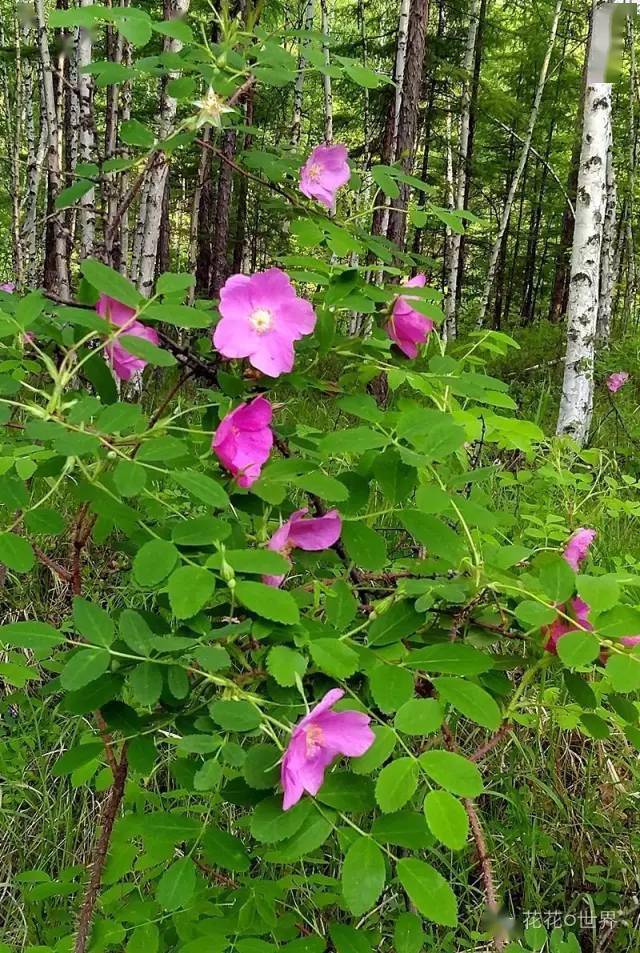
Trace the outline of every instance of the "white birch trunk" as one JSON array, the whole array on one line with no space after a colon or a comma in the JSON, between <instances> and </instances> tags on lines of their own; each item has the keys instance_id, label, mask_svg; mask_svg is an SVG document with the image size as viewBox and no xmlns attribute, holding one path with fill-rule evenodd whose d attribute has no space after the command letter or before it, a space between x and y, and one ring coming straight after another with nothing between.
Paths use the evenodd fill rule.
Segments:
<instances>
[{"instance_id":1,"label":"white birch trunk","mask_svg":"<svg viewBox=\"0 0 640 953\"><path fill-rule=\"evenodd\" d=\"M60 145L60 140L56 98L54 92L52 68L48 42L44 0L35 0L36 28L42 71L42 88L47 131L46 161L49 174L49 180L55 199L61 190ZM59 212L53 218L54 257L56 284L55 291L62 297L69 297L70 291L66 252L66 242L62 216Z\"/></svg>"},{"instance_id":2,"label":"white birch trunk","mask_svg":"<svg viewBox=\"0 0 640 953\"><path fill-rule=\"evenodd\" d=\"M519 162L512 180L495 240L490 254L488 271L481 301L478 325L482 326L485 318L503 238L509 222L512 207L522 175L526 166L535 127L546 82L550 60L555 43L558 25L561 13L563 0L557 0L548 46L541 69L527 130L524 140Z\"/></svg>"},{"instance_id":3,"label":"white birch trunk","mask_svg":"<svg viewBox=\"0 0 640 953\"><path fill-rule=\"evenodd\" d=\"M395 92L393 146L393 160L396 160L398 130L402 99L402 91L405 68L408 37L408 27L410 8L410 0L400 0L396 54L393 79L396 85Z\"/></svg>"},{"instance_id":4,"label":"white birch trunk","mask_svg":"<svg viewBox=\"0 0 640 953\"><path fill-rule=\"evenodd\" d=\"M613 151L612 130L610 126L606 159L606 180L605 213L602 232L602 242L600 262L599 294L597 320L597 338L604 346L608 343L610 335L612 312L612 300L614 283L613 256L616 231L616 192L615 173L613 163Z\"/></svg>"},{"instance_id":5,"label":"white birch trunk","mask_svg":"<svg viewBox=\"0 0 640 953\"><path fill-rule=\"evenodd\" d=\"M324 110L324 138L327 145L333 144L333 107L331 78L328 73L323 73L323 80ZM330 33L329 29L328 0L320 0L321 14L321 25L323 40L322 47L325 67L330 67L330 55L328 41Z\"/></svg>"},{"instance_id":6,"label":"white birch trunk","mask_svg":"<svg viewBox=\"0 0 640 953\"><path fill-rule=\"evenodd\" d=\"M571 259L569 297L567 311L567 344L562 393L556 430L558 434L570 435L582 446L589 434L593 403L593 371L599 295L601 249L606 205L606 193L607 153L610 140L611 106L611 83L596 83L586 87L573 245Z\"/></svg>"},{"instance_id":7,"label":"white birch trunk","mask_svg":"<svg viewBox=\"0 0 640 953\"><path fill-rule=\"evenodd\" d=\"M300 43L298 61L298 70L294 90L293 114L291 138L291 144L295 147L299 144L301 129L304 78L304 70L306 66L304 51L309 41L305 39ZM307 0L303 16L302 29L310 32L313 28L315 10L314 5L314 0Z\"/></svg>"},{"instance_id":8,"label":"white birch trunk","mask_svg":"<svg viewBox=\"0 0 640 953\"><path fill-rule=\"evenodd\" d=\"M162 211L162 202L169 170L168 158L160 153L157 160L150 170L141 201L141 209L144 208L144 222L141 228L141 237L139 267L137 278L138 289L143 296L150 296L154 280ZM160 122L159 137L161 141L168 138L173 130L177 106L176 100L167 94L165 81L162 86L160 106ZM173 17L183 16L189 8L189 0L174 0L172 7ZM167 37L164 46L164 52L178 53L183 44L175 38ZM139 219L139 232L141 223Z\"/></svg>"},{"instance_id":9,"label":"white birch trunk","mask_svg":"<svg viewBox=\"0 0 640 953\"><path fill-rule=\"evenodd\" d=\"M92 76L82 72L83 67L90 65L92 52L92 42L90 30L80 26L78 33L76 52L78 99L79 110L78 137L78 157L80 162L89 164L93 161L95 148L92 109ZM95 190L91 189L81 197L79 211L80 245L79 254L81 260L92 255L95 241ZM89 6L93 0L80 0L80 6Z\"/></svg>"},{"instance_id":10,"label":"white birch trunk","mask_svg":"<svg viewBox=\"0 0 640 953\"><path fill-rule=\"evenodd\" d=\"M456 211L463 211L466 189L473 72L481 0L472 0L469 15L469 24L463 64L464 74L462 92L458 158L454 207ZM455 339L457 331L455 310L457 295L461 241L461 235L455 231L451 236L449 244L449 254L446 266L447 295L445 301L445 339Z\"/></svg>"}]
</instances>

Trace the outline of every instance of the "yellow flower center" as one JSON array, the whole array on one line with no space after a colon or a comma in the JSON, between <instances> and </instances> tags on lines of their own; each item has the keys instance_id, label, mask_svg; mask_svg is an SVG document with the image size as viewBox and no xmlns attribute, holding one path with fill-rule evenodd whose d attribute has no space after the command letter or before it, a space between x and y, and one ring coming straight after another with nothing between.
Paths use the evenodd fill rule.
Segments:
<instances>
[{"instance_id":1,"label":"yellow flower center","mask_svg":"<svg viewBox=\"0 0 640 953\"><path fill-rule=\"evenodd\" d=\"M322 170L319 164L314 163L309 166L307 170L307 177L316 183L320 178Z\"/></svg>"},{"instance_id":2,"label":"yellow flower center","mask_svg":"<svg viewBox=\"0 0 640 953\"><path fill-rule=\"evenodd\" d=\"M324 744L324 736L321 728L318 725L312 724L305 728L306 740L306 755L311 759Z\"/></svg>"},{"instance_id":3,"label":"yellow flower center","mask_svg":"<svg viewBox=\"0 0 640 953\"><path fill-rule=\"evenodd\" d=\"M253 328L260 334L262 334L271 329L273 318L271 313L268 309L258 308L249 316L249 321Z\"/></svg>"}]
</instances>

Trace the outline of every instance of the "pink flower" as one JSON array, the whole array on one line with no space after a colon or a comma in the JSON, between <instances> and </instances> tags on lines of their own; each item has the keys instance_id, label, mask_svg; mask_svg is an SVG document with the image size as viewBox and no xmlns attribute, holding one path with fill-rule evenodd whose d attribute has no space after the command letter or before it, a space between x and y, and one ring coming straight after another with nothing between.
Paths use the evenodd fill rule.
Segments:
<instances>
[{"instance_id":1,"label":"pink flower","mask_svg":"<svg viewBox=\"0 0 640 953\"><path fill-rule=\"evenodd\" d=\"M320 145L313 150L300 171L300 190L306 196L319 202L334 212L336 205L336 196L338 189L349 181L351 173L347 160L347 148L343 145Z\"/></svg>"},{"instance_id":2,"label":"pink flower","mask_svg":"<svg viewBox=\"0 0 640 953\"><path fill-rule=\"evenodd\" d=\"M15 292L15 288L16 288L15 284L11 282L0 284L0 290L10 294Z\"/></svg>"},{"instance_id":3,"label":"pink flower","mask_svg":"<svg viewBox=\"0 0 640 953\"><path fill-rule=\"evenodd\" d=\"M108 296L101 294L95 309L98 314L123 330L125 334L145 339L155 345L159 345L159 339L155 330L134 319L135 311L129 307ZM147 362L143 359L132 355L117 338L105 346L105 354L117 377L122 380L128 381L137 373L143 370Z\"/></svg>"},{"instance_id":4,"label":"pink flower","mask_svg":"<svg viewBox=\"0 0 640 953\"><path fill-rule=\"evenodd\" d=\"M267 544L268 549L279 552L287 559L294 548L299 548L306 551L320 551L333 545L339 538L341 531L341 518L337 510L331 510L321 517L313 518L304 518L309 510L305 508L293 513L289 519L276 531ZM279 587L286 576L263 576L263 582L268 585Z\"/></svg>"},{"instance_id":5,"label":"pink flower","mask_svg":"<svg viewBox=\"0 0 640 953\"><path fill-rule=\"evenodd\" d=\"M287 274L278 268L272 268L266 271L249 276L237 274L230 277L220 291L220 312L222 317L214 331L213 342L217 350L227 358L247 358L254 367L268 376L275 377L292 370L294 361L293 342L312 332L316 322L316 315L310 302L298 297Z\"/></svg>"},{"instance_id":6,"label":"pink flower","mask_svg":"<svg viewBox=\"0 0 640 953\"><path fill-rule=\"evenodd\" d=\"M597 534L595 530L584 528L578 528L570 538L567 543L562 556L572 569L577 572L582 562L586 559L589 549Z\"/></svg>"},{"instance_id":7,"label":"pink flower","mask_svg":"<svg viewBox=\"0 0 640 953\"><path fill-rule=\"evenodd\" d=\"M544 646L545 650L553 654L557 654L557 643L563 636L571 632L579 631L583 630L592 631L593 627L587 618L590 611L590 607L585 601L578 597L571 599L570 610L578 625L574 625L565 618L558 617L546 630L547 640Z\"/></svg>"},{"instance_id":8,"label":"pink flower","mask_svg":"<svg viewBox=\"0 0 640 953\"><path fill-rule=\"evenodd\" d=\"M633 636L629 636L621 637L619 641L623 644L630 647L640 644L640 635Z\"/></svg>"},{"instance_id":9,"label":"pink flower","mask_svg":"<svg viewBox=\"0 0 640 953\"><path fill-rule=\"evenodd\" d=\"M386 327L387 333L405 355L412 359L416 357L418 352L417 345L424 343L434 327L433 321L419 313L411 307L411 296L400 296L395 299L391 317ZM424 287L426 280L425 274L418 274L407 282L403 287Z\"/></svg>"},{"instance_id":10,"label":"pink flower","mask_svg":"<svg viewBox=\"0 0 640 953\"><path fill-rule=\"evenodd\" d=\"M344 690L332 689L324 697L294 729L281 765L281 783L284 791L283 810L288 810L299 801L305 791L315 797L324 781L324 772L338 755L349 757L359 757L369 749L376 738L369 726L370 717L357 711L332 712L331 707L344 696Z\"/></svg>"},{"instance_id":11,"label":"pink flower","mask_svg":"<svg viewBox=\"0 0 640 953\"><path fill-rule=\"evenodd\" d=\"M606 382L606 385L609 391L613 393L617 392L629 379L629 373L625 371L617 372L610 375Z\"/></svg>"},{"instance_id":12,"label":"pink flower","mask_svg":"<svg viewBox=\"0 0 640 953\"><path fill-rule=\"evenodd\" d=\"M249 403L242 404L226 415L217 428L212 443L212 449L220 461L234 476L239 487L249 487L259 478L262 466L269 457L273 442L273 434L270 428L272 417L272 407L268 400L260 395Z\"/></svg>"}]
</instances>

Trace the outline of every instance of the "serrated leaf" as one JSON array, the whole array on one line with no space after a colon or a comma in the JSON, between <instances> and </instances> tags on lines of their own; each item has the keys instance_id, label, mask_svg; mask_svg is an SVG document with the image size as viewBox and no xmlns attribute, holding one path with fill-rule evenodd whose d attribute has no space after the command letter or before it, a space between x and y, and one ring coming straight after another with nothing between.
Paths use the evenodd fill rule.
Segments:
<instances>
[{"instance_id":1,"label":"serrated leaf","mask_svg":"<svg viewBox=\"0 0 640 953\"><path fill-rule=\"evenodd\" d=\"M357 652L343 641L330 638L315 639L310 645L309 650L312 658L317 667L326 674L338 680L346 679L355 673L359 666L359 657Z\"/></svg>"},{"instance_id":2,"label":"serrated leaf","mask_svg":"<svg viewBox=\"0 0 640 953\"><path fill-rule=\"evenodd\" d=\"M491 695L484 689L472 682L459 678L443 676L433 679L433 683L441 698L448 702L452 707L471 720L491 730L497 729L501 723L502 717L499 707Z\"/></svg>"},{"instance_id":3,"label":"serrated leaf","mask_svg":"<svg viewBox=\"0 0 640 953\"><path fill-rule=\"evenodd\" d=\"M138 664L129 675L128 683L134 696L139 703L146 707L154 706L159 699L162 689L162 672L160 666L149 662Z\"/></svg>"},{"instance_id":4,"label":"serrated leaf","mask_svg":"<svg viewBox=\"0 0 640 953\"><path fill-rule=\"evenodd\" d=\"M475 798L483 792L483 784L481 775L475 764L457 753L440 750L433 750L422 753L419 758L420 768L433 780L442 787L454 794L462 797Z\"/></svg>"},{"instance_id":5,"label":"serrated leaf","mask_svg":"<svg viewBox=\"0 0 640 953\"><path fill-rule=\"evenodd\" d=\"M169 911L174 911L186 906L191 900L195 892L196 882L196 869L192 860L188 857L183 857L168 868L161 877L156 890L156 899L162 909Z\"/></svg>"},{"instance_id":6,"label":"serrated leaf","mask_svg":"<svg viewBox=\"0 0 640 953\"><path fill-rule=\"evenodd\" d=\"M106 650L88 648L79 650L70 657L63 668L60 678L62 686L68 690L77 690L94 681L108 669L110 662L110 655Z\"/></svg>"},{"instance_id":7,"label":"serrated leaf","mask_svg":"<svg viewBox=\"0 0 640 953\"><path fill-rule=\"evenodd\" d=\"M394 725L397 730L408 735L427 735L435 733L441 727L444 717L442 709L437 700L432 698L421 699L412 699L407 702L397 711L394 721Z\"/></svg>"},{"instance_id":8,"label":"serrated leaf","mask_svg":"<svg viewBox=\"0 0 640 953\"><path fill-rule=\"evenodd\" d=\"M292 687L296 685L296 676L301 678L305 673L307 666L307 660L299 653L285 646L274 646L268 653L266 664L269 673L282 687Z\"/></svg>"},{"instance_id":9,"label":"serrated leaf","mask_svg":"<svg viewBox=\"0 0 640 953\"><path fill-rule=\"evenodd\" d=\"M465 846L469 828L469 820L465 809L458 799L446 791L434 791L429 792L425 797L424 806L425 815L430 829L436 838L447 847L453 850L460 850Z\"/></svg>"},{"instance_id":10,"label":"serrated leaf","mask_svg":"<svg viewBox=\"0 0 640 953\"><path fill-rule=\"evenodd\" d=\"M409 757L405 757L394 760L383 768L376 782L375 795L378 804L384 813L396 812L405 805L413 795L417 787L419 775L418 766L415 760Z\"/></svg>"},{"instance_id":11,"label":"serrated leaf","mask_svg":"<svg viewBox=\"0 0 640 953\"><path fill-rule=\"evenodd\" d=\"M78 632L89 642L104 646L109 646L113 640L115 633L115 627L109 614L94 602L89 601L81 597L74 597L73 604L73 619Z\"/></svg>"},{"instance_id":12,"label":"serrated leaf","mask_svg":"<svg viewBox=\"0 0 640 953\"><path fill-rule=\"evenodd\" d=\"M446 926L455 927L458 921L457 902L451 886L439 872L429 864L414 858L404 858L397 862L397 872L401 883L411 900L422 915L433 922Z\"/></svg>"},{"instance_id":13,"label":"serrated leaf","mask_svg":"<svg viewBox=\"0 0 640 953\"><path fill-rule=\"evenodd\" d=\"M579 630L564 635L557 641L557 653L563 664L570 668L578 668L588 665L598 657L600 650L600 641L593 633Z\"/></svg>"},{"instance_id":14,"label":"serrated leaf","mask_svg":"<svg viewBox=\"0 0 640 953\"><path fill-rule=\"evenodd\" d=\"M362 837L353 843L345 856L342 869L342 890L347 907L353 915L360 916L374 906L383 889L386 875L385 861L381 850L372 838Z\"/></svg>"},{"instance_id":15,"label":"serrated leaf","mask_svg":"<svg viewBox=\"0 0 640 953\"><path fill-rule=\"evenodd\" d=\"M191 618L205 606L213 594L215 587L215 576L200 566L181 566L171 574L168 583L168 592L171 608L176 618L181 619Z\"/></svg>"},{"instance_id":16,"label":"serrated leaf","mask_svg":"<svg viewBox=\"0 0 640 953\"><path fill-rule=\"evenodd\" d=\"M137 552L133 564L133 573L136 580L142 586L154 587L164 580L174 568L179 556L178 549L171 543L162 539L154 539L144 544Z\"/></svg>"}]
</instances>

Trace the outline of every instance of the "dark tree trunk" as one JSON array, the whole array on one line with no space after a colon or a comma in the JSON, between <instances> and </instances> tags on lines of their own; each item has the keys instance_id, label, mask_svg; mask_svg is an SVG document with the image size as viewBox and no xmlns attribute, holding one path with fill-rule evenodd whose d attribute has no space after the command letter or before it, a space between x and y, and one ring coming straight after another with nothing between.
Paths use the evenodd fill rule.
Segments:
<instances>
[{"instance_id":1,"label":"dark tree trunk","mask_svg":"<svg viewBox=\"0 0 640 953\"><path fill-rule=\"evenodd\" d=\"M408 36L401 105L398 126L396 157L405 172L412 172L418 124L418 107L421 89L426 45L426 37L429 7L429 0L412 0L409 19ZM409 187L401 183L399 197L393 201L390 213L387 237L402 249L406 228L406 211L409 195Z\"/></svg>"},{"instance_id":2,"label":"dark tree trunk","mask_svg":"<svg viewBox=\"0 0 640 953\"><path fill-rule=\"evenodd\" d=\"M162 202L161 218L156 263L156 278L164 272L170 271L170 243L171 239L170 224L170 177L167 175Z\"/></svg>"},{"instance_id":3,"label":"dark tree trunk","mask_svg":"<svg viewBox=\"0 0 640 953\"><path fill-rule=\"evenodd\" d=\"M242 270L245 248L248 189L248 180L246 176L241 176L237 188L238 195L236 207L236 220L233 250L232 273L238 273ZM245 120L247 125L251 126L253 122L253 89L247 97ZM252 133L245 133L243 146L244 150L250 149L253 141Z\"/></svg>"},{"instance_id":4,"label":"dark tree trunk","mask_svg":"<svg viewBox=\"0 0 640 953\"><path fill-rule=\"evenodd\" d=\"M228 129L223 135L220 151L221 155L211 249L212 261L209 291L212 296L216 296L226 279L228 271L227 253L233 177L231 167L225 159L232 160L235 154L236 140L236 132Z\"/></svg>"},{"instance_id":5,"label":"dark tree trunk","mask_svg":"<svg viewBox=\"0 0 640 953\"><path fill-rule=\"evenodd\" d=\"M196 292L200 294L208 294L211 277L211 239L214 203L211 152L203 145L201 155L199 169L200 183L200 195L198 209L195 264ZM210 142L212 137L210 125L203 130L203 141Z\"/></svg>"}]
</instances>

